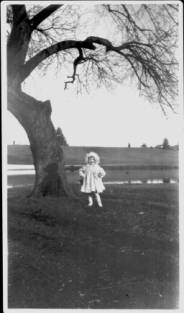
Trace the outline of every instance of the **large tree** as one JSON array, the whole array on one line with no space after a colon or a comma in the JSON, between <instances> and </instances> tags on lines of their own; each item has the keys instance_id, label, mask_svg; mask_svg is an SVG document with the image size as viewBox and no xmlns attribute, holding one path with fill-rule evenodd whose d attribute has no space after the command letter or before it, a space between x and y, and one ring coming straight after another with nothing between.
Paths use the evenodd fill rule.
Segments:
<instances>
[{"instance_id":1,"label":"large tree","mask_svg":"<svg viewBox=\"0 0 184 313\"><path fill-rule=\"evenodd\" d=\"M108 87L115 83L123 83L125 79L133 78L141 95L148 97L152 101L159 103L164 112L169 108L173 109L177 93L177 61L175 57L175 50L177 46L178 10L178 5L170 3L166 4L117 4L80 5L75 3L71 4L49 5L38 5L35 1L35 5L7 4L7 22L10 26L8 33L7 48L8 103L8 109L18 120L25 130L29 139L36 172L35 184L32 194L41 195L67 195L70 191L66 181L64 166L63 153L61 147L58 143L56 131L51 120L51 104L49 100L44 102L38 100L23 91L22 84L35 69L46 71L48 66L56 61L61 70L67 62L73 66L63 87L67 89L70 83L76 84L76 89L84 87L88 89L104 84ZM104 37L93 33L93 27L97 22L103 30ZM106 25L110 25L109 32L105 31Z\"/></svg>"}]
</instances>

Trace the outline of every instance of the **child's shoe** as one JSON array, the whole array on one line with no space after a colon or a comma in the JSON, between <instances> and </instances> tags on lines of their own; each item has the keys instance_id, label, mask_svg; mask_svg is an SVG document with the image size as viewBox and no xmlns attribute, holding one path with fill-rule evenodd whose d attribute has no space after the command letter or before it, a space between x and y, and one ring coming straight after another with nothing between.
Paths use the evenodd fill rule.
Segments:
<instances>
[{"instance_id":1,"label":"child's shoe","mask_svg":"<svg viewBox=\"0 0 184 313\"><path fill-rule=\"evenodd\" d=\"M102 203L98 203L98 207L103 207Z\"/></svg>"},{"instance_id":2,"label":"child's shoe","mask_svg":"<svg viewBox=\"0 0 184 313\"><path fill-rule=\"evenodd\" d=\"M88 197L88 202L89 200L88 205L88 207L91 207L93 205L93 201L92 197Z\"/></svg>"},{"instance_id":3,"label":"child's shoe","mask_svg":"<svg viewBox=\"0 0 184 313\"><path fill-rule=\"evenodd\" d=\"M97 203L99 207L103 207L101 200L101 198L99 194L97 192L96 197Z\"/></svg>"}]
</instances>

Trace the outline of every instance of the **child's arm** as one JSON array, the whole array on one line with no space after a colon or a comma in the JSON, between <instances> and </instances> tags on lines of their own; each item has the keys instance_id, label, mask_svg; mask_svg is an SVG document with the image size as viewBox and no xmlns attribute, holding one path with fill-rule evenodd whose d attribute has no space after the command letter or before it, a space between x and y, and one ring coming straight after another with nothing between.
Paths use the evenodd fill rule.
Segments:
<instances>
[{"instance_id":1,"label":"child's arm","mask_svg":"<svg viewBox=\"0 0 184 313\"><path fill-rule=\"evenodd\" d=\"M79 169L79 176L84 177L85 175L85 167L83 165L83 167Z\"/></svg>"},{"instance_id":2,"label":"child's arm","mask_svg":"<svg viewBox=\"0 0 184 313\"><path fill-rule=\"evenodd\" d=\"M106 173L103 168L100 167L100 169L98 175L101 179L102 178L106 175Z\"/></svg>"}]
</instances>

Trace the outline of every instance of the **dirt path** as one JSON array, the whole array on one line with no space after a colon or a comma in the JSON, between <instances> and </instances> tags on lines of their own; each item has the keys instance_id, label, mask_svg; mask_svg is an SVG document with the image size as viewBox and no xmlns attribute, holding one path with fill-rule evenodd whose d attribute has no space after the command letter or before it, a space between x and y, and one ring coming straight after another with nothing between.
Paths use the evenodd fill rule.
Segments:
<instances>
[{"instance_id":1,"label":"dirt path","mask_svg":"<svg viewBox=\"0 0 184 313\"><path fill-rule=\"evenodd\" d=\"M49 198L37 201L25 198L25 193L20 191L10 191L9 210L9 295L9 308L134 308L138 309L161 308L177 308L178 282L178 223L177 194L175 189L154 190L154 195L150 196L150 189L140 191L135 189L126 189L119 201L104 199L104 208L87 208L85 204L74 201Z\"/></svg>"}]
</instances>

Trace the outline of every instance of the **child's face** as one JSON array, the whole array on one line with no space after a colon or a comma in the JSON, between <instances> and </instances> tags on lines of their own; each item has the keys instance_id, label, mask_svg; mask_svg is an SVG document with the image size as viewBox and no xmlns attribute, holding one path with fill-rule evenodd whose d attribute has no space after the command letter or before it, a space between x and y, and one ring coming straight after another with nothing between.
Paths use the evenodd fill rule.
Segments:
<instances>
[{"instance_id":1,"label":"child's face","mask_svg":"<svg viewBox=\"0 0 184 313\"><path fill-rule=\"evenodd\" d=\"M95 162L95 158L93 157L89 157L88 160L89 165L90 164L94 164Z\"/></svg>"}]
</instances>

